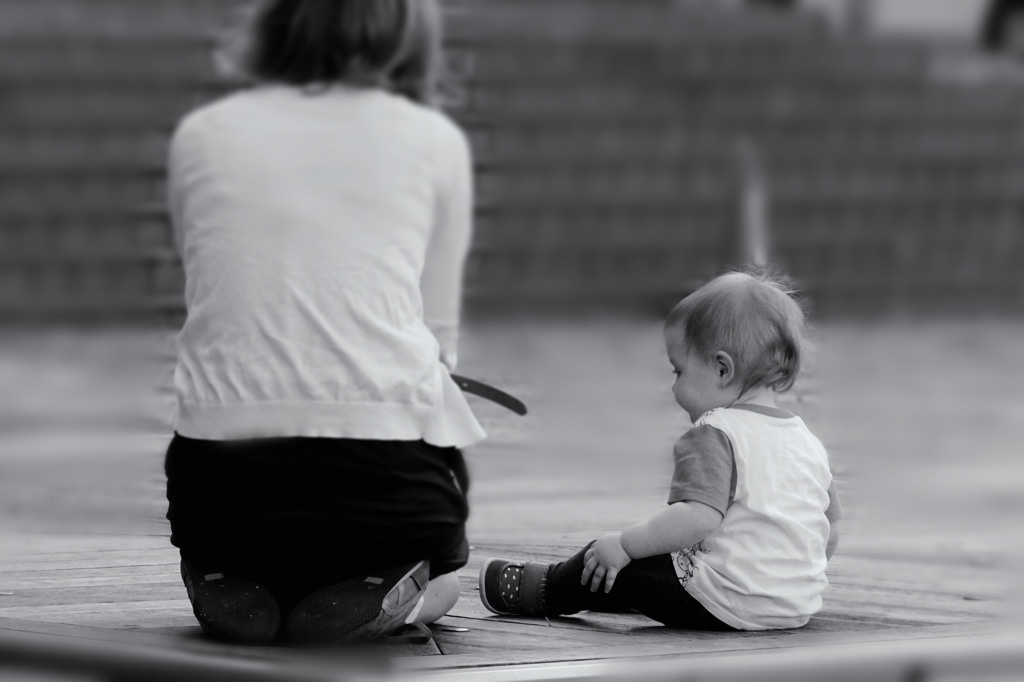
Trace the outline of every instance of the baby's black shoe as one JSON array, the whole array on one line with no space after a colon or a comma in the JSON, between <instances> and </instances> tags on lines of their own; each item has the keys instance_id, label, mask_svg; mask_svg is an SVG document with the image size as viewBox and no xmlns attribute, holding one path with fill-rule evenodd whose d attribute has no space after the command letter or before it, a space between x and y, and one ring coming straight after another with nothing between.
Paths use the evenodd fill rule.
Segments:
<instances>
[{"instance_id":1,"label":"baby's black shoe","mask_svg":"<svg viewBox=\"0 0 1024 682\"><path fill-rule=\"evenodd\" d=\"M545 616L544 595L549 565L535 562L519 563L506 560L491 558L484 563L479 574L480 597L483 604L492 613L504 615Z\"/></svg>"}]
</instances>

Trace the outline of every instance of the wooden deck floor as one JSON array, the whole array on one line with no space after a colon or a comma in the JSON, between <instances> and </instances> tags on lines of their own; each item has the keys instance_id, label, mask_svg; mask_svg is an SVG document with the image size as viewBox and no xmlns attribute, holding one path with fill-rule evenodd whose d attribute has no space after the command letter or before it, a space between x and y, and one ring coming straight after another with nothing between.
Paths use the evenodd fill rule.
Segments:
<instances>
[{"instance_id":1,"label":"wooden deck floor","mask_svg":"<svg viewBox=\"0 0 1024 682\"><path fill-rule=\"evenodd\" d=\"M436 627L434 644L393 647L385 652L400 671L509 674L507 667L557 663L557 667L520 667L517 679L554 679L573 670L571 662L646 658L685 661L730 660L737 654L791 651L838 644L985 639L989 633L1006 631L1014 599L1024 463L1020 457L1024 403L1019 394L1024 325L993 324L981 338L953 324L936 328L826 329L822 345L830 350L787 404L804 417L830 447L847 516L841 548L830 566L825 609L803 630L766 633L717 634L668 631L637 615L589 614L549 621L491 616L476 597L476 571L484 558L495 555L554 561L566 557L599 533L620 528L661 508L666 493L671 443L687 426L671 403L667 366L660 356L658 326L632 324L609 328L475 329L467 337L463 372L500 383L523 394L536 410L523 421L477 403L493 438L469 453L473 474L470 564L459 573L464 593L455 610ZM164 663L166 670L235 673L251 679L311 660L310 654L281 647L243 648L213 644L200 637L179 579L176 551L167 543L161 465L168 436L158 428L167 399L165 383L153 413L105 434L52 424L45 430L14 424L0 442L0 652L39 650L45 657L64 651L73 662L110 655ZM985 373L975 361L979 349L1002 358L1001 371ZM887 362L903 368L895 381L878 383L892 369Z\"/></svg>"}]
</instances>

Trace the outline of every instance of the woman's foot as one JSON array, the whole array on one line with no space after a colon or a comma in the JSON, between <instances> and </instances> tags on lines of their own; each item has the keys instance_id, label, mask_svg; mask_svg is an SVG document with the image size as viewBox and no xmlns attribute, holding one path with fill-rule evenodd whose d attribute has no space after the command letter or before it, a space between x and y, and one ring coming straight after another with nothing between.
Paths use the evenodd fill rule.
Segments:
<instances>
[{"instance_id":1,"label":"woman's foot","mask_svg":"<svg viewBox=\"0 0 1024 682\"><path fill-rule=\"evenodd\" d=\"M427 586L423 607L416 619L418 623L430 625L448 614L454 608L460 597L460 582L455 572L442 575L430 580Z\"/></svg>"},{"instance_id":2,"label":"woman's foot","mask_svg":"<svg viewBox=\"0 0 1024 682\"><path fill-rule=\"evenodd\" d=\"M483 604L492 613L504 615L545 616L544 595L549 565L535 562L524 563L492 558L487 560L481 568L479 578L480 597Z\"/></svg>"},{"instance_id":3,"label":"woman's foot","mask_svg":"<svg viewBox=\"0 0 1024 682\"><path fill-rule=\"evenodd\" d=\"M277 637L281 622L281 614L277 602L267 589L250 580L230 574L201 570L182 560L181 567L182 578L195 615L204 633L212 637L243 643L268 643Z\"/></svg>"},{"instance_id":4,"label":"woman's foot","mask_svg":"<svg viewBox=\"0 0 1024 682\"><path fill-rule=\"evenodd\" d=\"M430 571L429 561L422 562L377 572L373 575L352 579L317 591L300 601L292 610L285 622L284 633L290 640L302 643L336 643L359 639L370 639L385 636L409 624L415 623L423 604Z\"/></svg>"}]
</instances>

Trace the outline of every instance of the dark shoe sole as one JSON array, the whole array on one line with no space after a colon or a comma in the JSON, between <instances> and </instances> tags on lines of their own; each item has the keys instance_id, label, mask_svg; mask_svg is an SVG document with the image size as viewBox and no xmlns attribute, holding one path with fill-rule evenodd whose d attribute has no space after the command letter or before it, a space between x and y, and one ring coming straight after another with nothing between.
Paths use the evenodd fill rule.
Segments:
<instances>
[{"instance_id":1,"label":"dark shoe sole","mask_svg":"<svg viewBox=\"0 0 1024 682\"><path fill-rule=\"evenodd\" d=\"M422 605L429 578L429 562L423 561L412 565L381 571L378 575L349 580L317 591L300 601L285 620L284 633L289 640L302 643L327 644L383 637L399 629L414 619Z\"/></svg>"},{"instance_id":2,"label":"dark shoe sole","mask_svg":"<svg viewBox=\"0 0 1024 682\"><path fill-rule=\"evenodd\" d=\"M267 643L277 638L281 624L281 614L277 602L267 589L250 580L229 574L217 573L205 574L189 568L182 562L182 576L196 618L205 634L211 637L241 643Z\"/></svg>"}]
</instances>

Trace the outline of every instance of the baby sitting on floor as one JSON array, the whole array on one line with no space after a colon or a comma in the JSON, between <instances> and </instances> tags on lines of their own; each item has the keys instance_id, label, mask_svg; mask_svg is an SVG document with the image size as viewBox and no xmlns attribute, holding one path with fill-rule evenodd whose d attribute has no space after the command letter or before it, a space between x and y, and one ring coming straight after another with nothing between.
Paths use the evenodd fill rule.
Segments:
<instances>
[{"instance_id":1,"label":"baby sitting on floor","mask_svg":"<svg viewBox=\"0 0 1024 682\"><path fill-rule=\"evenodd\" d=\"M594 541L568 561L552 565L488 559L480 571L480 595L485 606L494 613L533 616L562 616L586 610L635 609L669 627L708 630L762 630L802 627L821 607L827 580L824 572L838 541L839 507L826 450L799 417L776 406L775 396L792 388L800 368L805 320L802 310L780 279L766 273L731 273L715 279L679 303L667 319L664 338L675 378L673 395L695 425L675 444L675 470L667 509L647 521Z\"/></svg>"}]
</instances>

